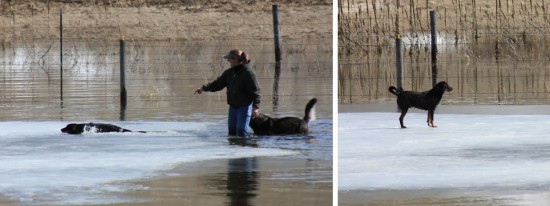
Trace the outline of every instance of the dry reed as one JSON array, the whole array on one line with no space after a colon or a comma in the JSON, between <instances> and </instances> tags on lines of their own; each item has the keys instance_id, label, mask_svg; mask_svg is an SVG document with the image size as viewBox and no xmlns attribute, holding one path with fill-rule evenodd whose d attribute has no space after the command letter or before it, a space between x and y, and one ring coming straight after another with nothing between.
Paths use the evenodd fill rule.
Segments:
<instances>
[{"instance_id":1,"label":"dry reed","mask_svg":"<svg viewBox=\"0 0 550 206\"><path fill-rule=\"evenodd\" d=\"M546 32L550 29L550 23L547 10L549 5L541 0L521 1L507 0L485 1L462 1L458 0L424 1L339 0L339 49L339 98L342 103L385 101L391 99L386 90L389 85L395 85L395 38L397 33L401 33L404 44L405 77L404 85L407 89L422 90L431 87L430 75L429 10L437 11L438 55L440 73L439 79L448 81L458 89L455 96L449 98L449 102L530 104L550 103L550 98L546 97L550 80L549 71L550 41Z\"/></svg>"}]
</instances>

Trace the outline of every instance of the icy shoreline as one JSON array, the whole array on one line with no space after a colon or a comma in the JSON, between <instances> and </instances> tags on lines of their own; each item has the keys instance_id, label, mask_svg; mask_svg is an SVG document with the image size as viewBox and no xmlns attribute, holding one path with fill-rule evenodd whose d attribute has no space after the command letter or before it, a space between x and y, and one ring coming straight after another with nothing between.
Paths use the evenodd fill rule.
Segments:
<instances>
[{"instance_id":1,"label":"icy shoreline","mask_svg":"<svg viewBox=\"0 0 550 206\"><path fill-rule=\"evenodd\" d=\"M550 185L550 139L549 131L550 117L545 115L489 115L435 114L435 122L438 128L429 128L426 124L426 113L408 113L405 120L406 129L400 129L398 119L400 113L339 113L339 190L416 189L478 187L542 187Z\"/></svg>"}]
</instances>

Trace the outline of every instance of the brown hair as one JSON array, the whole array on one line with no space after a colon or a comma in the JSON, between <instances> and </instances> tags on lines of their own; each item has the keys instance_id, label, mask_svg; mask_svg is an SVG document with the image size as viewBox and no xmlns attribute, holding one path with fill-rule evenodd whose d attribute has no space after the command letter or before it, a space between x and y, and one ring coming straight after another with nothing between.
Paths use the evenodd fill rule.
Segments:
<instances>
[{"instance_id":1,"label":"brown hair","mask_svg":"<svg viewBox=\"0 0 550 206\"><path fill-rule=\"evenodd\" d=\"M250 56L243 51L239 49L234 49L229 52L229 53L238 57L238 60L244 64L248 64L250 61Z\"/></svg>"}]
</instances>

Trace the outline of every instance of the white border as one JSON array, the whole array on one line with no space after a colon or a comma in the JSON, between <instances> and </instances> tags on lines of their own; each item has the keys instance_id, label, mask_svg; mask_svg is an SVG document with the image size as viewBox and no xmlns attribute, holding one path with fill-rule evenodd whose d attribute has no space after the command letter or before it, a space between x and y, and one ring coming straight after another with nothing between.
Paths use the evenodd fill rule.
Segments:
<instances>
[{"instance_id":1,"label":"white border","mask_svg":"<svg viewBox=\"0 0 550 206\"><path fill-rule=\"evenodd\" d=\"M332 24L333 28L332 32L333 34L332 39L333 47L333 65L332 69L333 75L333 85L332 89L333 99L333 205L336 206L338 205L338 80L338 40L337 36L338 32L338 0L333 0Z\"/></svg>"}]
</instances>

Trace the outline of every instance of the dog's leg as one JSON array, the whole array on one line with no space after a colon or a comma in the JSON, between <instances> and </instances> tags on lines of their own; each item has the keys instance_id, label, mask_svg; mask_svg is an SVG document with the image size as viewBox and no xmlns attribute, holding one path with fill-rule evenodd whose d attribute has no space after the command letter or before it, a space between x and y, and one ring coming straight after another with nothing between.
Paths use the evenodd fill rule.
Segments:
<instances>
[{"instance_id":1,"label":"dog's leg","mask_svg":"<svg viewBox=\"0 0 550 206\"><path fill-rule=\"evenodd\" d=\"M401 127L402 128L406 128L403 123L404 118L408 110L408 108L404 109L402 109L401 112L401 114L399 118L400 123Z\"/></svg>"},{"instance_id":2,"label":"dog's leg","mask_svg":"<svg viewBox=\"0 0 550 206\"><path fill-rule=\"evenodd\" d=\"M434 110L429 110L428 113L428 120L427 120L429 128L430 127L438 127L436 126L435 126L433 122L434 118Z\"/></svg>"}]
</instances>

